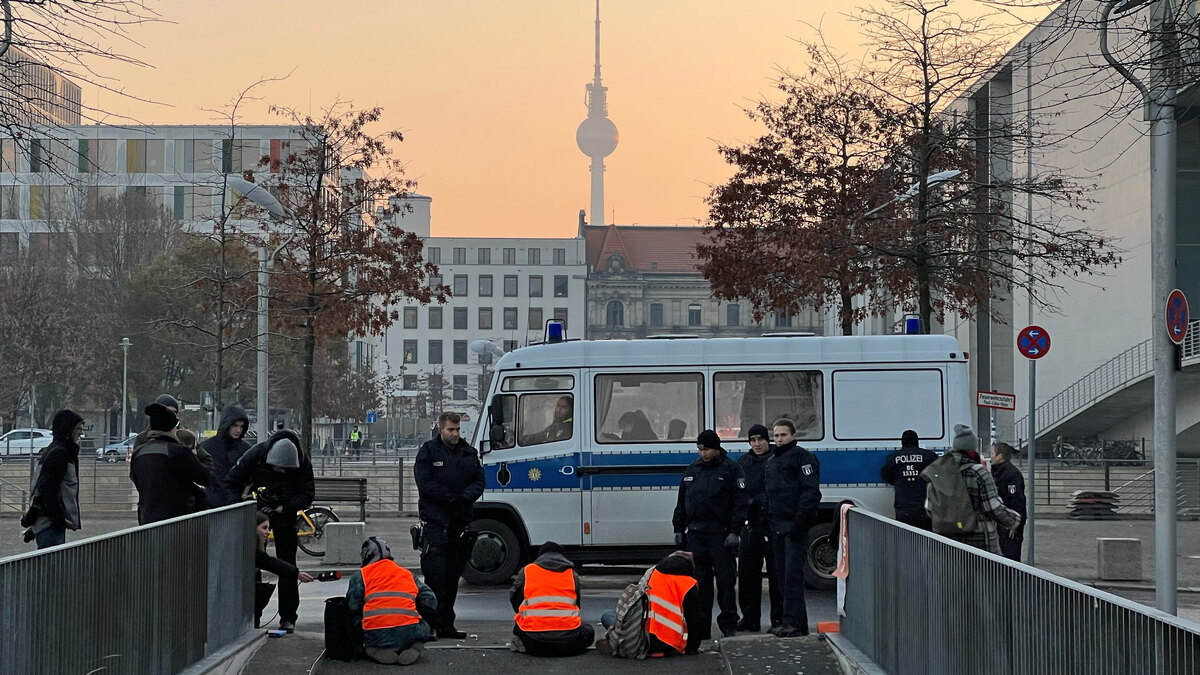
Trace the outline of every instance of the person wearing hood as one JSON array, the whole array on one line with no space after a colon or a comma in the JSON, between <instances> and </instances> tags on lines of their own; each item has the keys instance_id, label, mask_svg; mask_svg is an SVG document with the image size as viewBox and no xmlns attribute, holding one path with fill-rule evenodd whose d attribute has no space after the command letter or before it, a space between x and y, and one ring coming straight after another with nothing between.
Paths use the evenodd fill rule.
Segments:
<instances>
[{"instance_id":1,"label":"person wearing hood","mask_svg":"<svg viewBox=\"0 0 1200 675\"><path fill-rule=\"evenodd\" d=\"M997 524L1007 530L1016 530L1023 523L1021 514L1007 507L1000 497L992 475L983 465L978 450L980 440L969 425L954 425L955 436L952 441L952 454L957 461L960 474L965 483L966 489L976 516L976 529L969 533L949 537L965 544L1002 555Z\"/></svg>"},{"instance_id":2,"label":"person wearing hood","mask_svg":"<svg viewBox=\"0 0 1200 675\"><path fill-rule=\"evenodd\" d=\"M740 542L740 533L746 521L748 499L745 476L739 464L728 457L715 430L704 430L697 438L699 458L684 471L672 520L676 546L684 546L693 554L703 616L692 628L701 639L711 638L711 621L714 576L716 583L716 598L720 611L717 618L717 625L725 637L735 636L738 622L735 558Z\"/></svg>"},{"instance_id":3,"label":"person wearing hood","mask_svg":"<svg viewBox=\"0 0 1200 675\"><path fill-rule=\"evenodd\" d=\"M432 621L436 620L437 599L432 590L407 569L397 564L385 540L373 537L364 541L361 550L361 575L355 575L350 580L346 596L352 620L362 626L364 650L368 657L380 663L410 665L418 660L425 642L433 638Z\"/></svg>"},{"instance_id":4,"label":"person wearing hood","mask_svg":"<svg viewBox=\"0 0 1200 675\"><path fill-rule=\"evenodd\" d=\"M701 643L700 632L688 628L698 626L705 618L696 581L693 554L681 550L672 552L652 568L646 577L646 594L647 608L643 628L647 632L647 656L664 656L678 654L697 654ZM596 642L597 651L605 655L613 655L615 651L611 636L607 635ZM602 625L607 629L612 629L616 620L616 610L607 610L601 618Z\"/></svg>"},{"instance_id":5,"label":"person wearing hood","mask_svg":"<svg viewBox=\"0 0 1200 675\"><path fill-rule=\"evenodd\" d=\"M817 520L821 499L819 462L811 452L797 444L795 424L790 419L779 419L774 423L772 431L776 446L766 468L765 483L773 552L777 577L781 582L783 612L781 625L769 631L778 637L791 637L809 634L805 595L805 566L809 529Z\"/></svg>"},{"instance_id":6,"label":"person wearing hood","mask_svg":"<svg viewBox=\"0 0 1200 675\"><path fill-rule=\"evenodd\" d=\"M138 491L138 522L143 525L193 513L196 485L207 486L211 479L211 469L204 466L191 448L180 443L174 432L178 425L178 418L169 408L159 403L152 403L143 410L150 418L150 429L146 441L133 450L130 466L130 477Z\"/></svg>"},{"instance_id":7,"label":"person wearing hood","mask_svg":"<svg viewBox=\"0 0 1200 675\"><path fill-rule=\"evenodd\" d=\"M747 523L741 533L738 560L738 599L742 617L737 626L737 631L760 632L761 626L762 570L765 562L769 586L770 628L779 626L782 618L782 599L772 553L769 522L764 504L766 496L765 479L765 468L772 455L770 445L771 432L762 424L753 424L748 431L750 450L737 460L745 475L748 500Z\"/></svg>"},{"instance_id":8,"label":"person wearing hood","mask_svg":"<svg viewBox=\"0 0 1200 675\"><path fill-rule=\"evenodd\" d=\"M27 529L24 536L26 542L36 540L37 548L41 549L66 543L66 529L79 530L81 526L79 499L78 467L79 443L84 427L83 417L70 410L64 409L57 412L51 421L52 441L41 453L32 479L30 506L19 522Z\"/></svg>"},{"instance_id":9,"label":"person wearing hood","mask_svg":"<svg viewBox=\"0 0 1200 675\"><path fill-rule=\"evenodd\" d=\"M243 439L248 429L249 418L239 405L228 405L224 409L216 435L200 444L200 449L203 454L211 457L213 478L207 497L207 504L210 509L236 503L241 500L241 494L230 490L227 486L227 478L231 469L251 446Z\"/></svg>"},{"instance_id":10,"label":"person wearing hood","mask_svg":"<svg viewBox=\"0 0 1200 675\"><path fill-rule=\"evenodd\" d=\"M299 451L300 439L292 430L276 431L266 442L261 442L247 450L230 470L225 482L225 488L234 494L241 494L246 487L251 488L260 508L269 513L271 528L274 532L277 558L295 566L298 542L295 514L311 505L315 496L313 469L309 458ZM294 631L299 603L298 587L293 579L280 578L279 603L280 628L289 632Z\"/></svg>"},{"instance_id":11,"label":"person wearing hood","mask_svg":"<svg viewBox=\"0 0 1200 675\"><path fill-rule=\"evenodd\" d=\"M510 593L510 602L515 611L512 650L536 656L574 656L586 651L594 638L594 627L582 622L580 612L580 581L562 546L552 541L547 541L538 549L538 557L519 572Z\"/></svg>"},{"instance_id":12,"label":"person wearing hood","mask_svg":"<svg viewBox=\"0 0 1200 675\"><path fill-rule=\"evenodd\" d=\"M155 399L154 403L165 407L177 416L181 407L177 399L170 395L163 393ZM147 442L153 429L149 426L136 435L133 445L133 450L135 450L141 445Z\"/></svg>"}]
</instances>

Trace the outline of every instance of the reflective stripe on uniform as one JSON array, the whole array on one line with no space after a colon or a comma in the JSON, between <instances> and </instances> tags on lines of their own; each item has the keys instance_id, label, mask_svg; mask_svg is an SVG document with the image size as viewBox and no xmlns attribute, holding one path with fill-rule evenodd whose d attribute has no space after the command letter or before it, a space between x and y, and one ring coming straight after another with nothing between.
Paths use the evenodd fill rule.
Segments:
<instances>
[{"instance_id":1,"label":"reflective stripe on uniform","mask_svg":"<svg viewBox=\"0 0 1200 675\"><path fill-rule=\"evenodd\" d=\"M647 616L668 627L681 634L687 635L686 634L682 625L664 615L650 611Z\"/></svg>"},{"instance_id":2,"label":"reflective stripe on uniform","mask_svg":"<svg viewBox=\"0 0 1200 675\"><path fill-rule=\"evenodd\" d=\"M415 600L416 596L410 593L399 591L377 591L365 596L364 603L374 599L385 598L396 598L394 597L405 598Z\"/></svg>"},{"instance_id":3,"label":"reflective stripe on uniform","mask_svg":"<svg viewBox=\"0 0 1200 675\"><path fill-rule=\"evenodd\" d=\"M528 598L522 603L522 607L545 603L555 603L574 604L576 599L574 597L562 596L540 596L536 597Z\"/></svg>"},{"instance_id":4,"label":"reflective stripe on uniform","mask_svg":"<svg viewBox=\"0 0 1200 675\"><path fill-rule=\"evenodd\" d=\"M652 604L656 604L671 612L675 615L681 616L683 613L682 609L678 606L669 602L662 598L651 595L649 598Z\"/></svg>"},{"instance_id":5,"label":"reflective stripe on uniform","mask_svg":"<svg viewBox=\"0 0 1200 675\"><path fill-rule=\"evenodd\" d=\"M393 608L382 608L384 609L367 610L363 612L363 618L367 617L389 615L398 615L403 616L420 617L418 612L405 609Z\"/></svg>"},{"instance_id":6,"label":"reflective stripe on uniform","mask_svg":"<svg viewBox=\"0 0 1200 675\"><path fill-rule=\"evenodd\" d=\"M556 617L567 616L572 616L576 617L580 616L580 610L530 609L522 609L519 613L521 617L540 616Z\"/></svg>"}]
</instances>

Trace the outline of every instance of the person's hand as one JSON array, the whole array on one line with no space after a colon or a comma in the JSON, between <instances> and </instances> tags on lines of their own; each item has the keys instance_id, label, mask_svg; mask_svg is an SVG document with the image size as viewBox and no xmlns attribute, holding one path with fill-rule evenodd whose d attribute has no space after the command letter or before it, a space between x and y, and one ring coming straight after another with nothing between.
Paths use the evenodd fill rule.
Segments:
<instances>
[{"instance_id":1,"label":"person's hand","mask_svg":"<svg viewBox=\"0 0 1200 675\"><path fill-rule=\"evenodd\" d=\"M739 547L740 543L740 538L738 534L734 533L730 533L725 539L724 544L725 548L730 549L735 549Z\"/></svg>"},{"instance_id":2,"label":"person's hand","mask_svg":"<svg viewBox=\"0 0 1200 675\"><path fill-rule=\"evenodd\" d=\"M676 547L684 547L684 533L680 532L676 532L674 535L674 543Z\"/></svg>"},{"instance_id":3,"label":"person's hand","mask_svg":"<svg viewBox=\"0 0 1200 675\"><path fill-rule=\"evenodd\" d=\"M298 575L298 580L303 583L306 583L314 581L314 577L307 573L301 571Z\"/></svg>"}]
</instances>

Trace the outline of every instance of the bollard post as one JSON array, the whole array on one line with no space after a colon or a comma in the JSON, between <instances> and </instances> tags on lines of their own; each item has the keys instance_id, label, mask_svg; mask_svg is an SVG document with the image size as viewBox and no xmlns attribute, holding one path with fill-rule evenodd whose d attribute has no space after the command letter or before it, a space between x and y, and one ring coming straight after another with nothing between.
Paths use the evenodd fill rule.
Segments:
<instances>
[{"instance_id":1,"label":"bollard post","mask_svg":"<svg viewBox=\"0 0 1200 675\"><path fill-rule=\"evenodd\" d=\"M1104 463L1104 486L1105 491L1110 491L1111 489L1110 462L1106 460L1102 460Z\"/></svg>"}]
</instances>

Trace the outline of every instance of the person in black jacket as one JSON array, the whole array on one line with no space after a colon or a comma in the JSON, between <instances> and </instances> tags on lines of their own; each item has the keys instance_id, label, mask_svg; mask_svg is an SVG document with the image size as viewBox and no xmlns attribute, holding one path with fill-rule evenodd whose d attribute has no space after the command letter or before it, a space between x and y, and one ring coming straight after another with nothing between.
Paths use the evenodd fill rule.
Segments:
<instances>
[{"instance_id":1,"label":"person in black jacket","mask_svg":"<svg viewBox=\"0 0 1200 675\"><path fill-rule=\"evenodd\" d=\"M79 530L81 526L79 499L78 465L79 443L84 427L83 418L73 411L65 409L54 414L51 426L53 442L42 451L32 483L30 506L20 521L21 525L28 528L25 532L25 542L36 540L37 548L41 549L66 543L66 529Z\"/></svg>"},{"instance_id":2,"label":"person in black jacket","mask_svg":"<svg viewBox=\"0 0 1200 675\"><path fill-rule=\"evenodd\" d=\"M207 497L208 508L215 508L235 503L241 500L240 491L232 491L227 484L227 478L231 469L251 446L243 439L248 428L249 420L243 409L237 405L228 405L224 409L216 435L200 444L200 452L211 457L212 467L212 481Z\"/></svg>"},{"instance_id":3,"label":"person in black jacket","mask_svg":"<svg viewBox=\"0 0 1200 675\"><path fill-rule=\"evenodd\" d=\"M921 478L921 472L937 458L937 454L932 451L919 447L919 439L915 430L905 430L901 438L901 448L887 456L880 472L883 481L894 486L894 508L896 520L928 531L932 530L932 522L924 507L927 482Z\"/></svg>"},{"instance_id":4,"label":"person in black jacket","mask_svg":"<svg viewBox=\"0 0 1200 675\"><path fill-rule=\"evenodd\" d=\"M765 559L768 581L770 605L770 628L776 628L782 620L782 600L771 547L771 537L767 511L763 504L766 496L765 479L766 466L772 455L770 447L770 432L762 423L749 427L748 436L750 450L737 460L746 478L746 491L748 498L747 522L741 533L738 563L738 598L742 617L737 626L738 631L759 632L761 627L762 571Z\"/></svg>"},{"instance_id":5,"label":"person in black jacket","mask_svg":"<svg viewBox=\"0 0 1200 675\"><path fill-rule=\"evenodd\" d=\"M748 500L745 477L739 464L728 457L715 430L703 430L697 440L699 458L684 471L673 519L676 546L686 545L688 551L693 554L703 616L699 624L689 627L706 640L711 636L711 616L713 600L713 581L715 577L719 610L717 625L725 637L735 636L738 618L735 590L736 579L735 557L746 516Z\"/></svg>"},{"instance_id":6,"label":"person in black jacket","mask_svg":"<svg viewBox=\"0 0 1200 675\"><path fill-rule=\"evenodd\" d=\"M143 525L192 513L196 485L208 485L211 478L211 470L202 465L195 451L179 442L173 431L178 425L177 415L161 404L152 402L144 411L150 418L150 431L145 442L134 450L130 465L130 477L138 491L138 522Z\"/></svg>"},{"instance_id":7,"label":"person in black jacket","mask_svg":"<svg viewBox=\"0 0 1200 675\"><path fill-rule=\"evenodd\" d=\"M265 550L270 531L270 518L266 512L258 511L256 515L256 548L255 553L256 585L255 628L260 627L261 616L274 590L274 585L261 580L261 571L267 571L275 575L282 581L291 584L312 582L314 578L307 573L300 571L297 566L269 555Z\"/></svg>"},{"instance_id":8,"label":"person in black jacket","mask_svg":"<svg viewBox=\"0 0 1200 675\"><path fill-rule=\"evenodd\" d=\"M421 446L414 464L414 475L419 497L418 508L423 530L421 568L426 584L434 591L438 601L438 636L459 639L467 635L454 626L456 615L454 609L459 581L474 544L474 537L466 532L472 518L473 503L482 496L485 486L484 473L477 451L460 438L460 414L444 411L438 419L438 435Z\"/></svg>"},{"instance_id":9,"label":"person in black jacket","mask_svg":"<svg viewBox=\"0 0 1200 675\"><path fill-rule=\"evenodd\" d=\"M998 442L991 445L991 472L999 496L1004 505L1020 515L1020 523L1016 528L1007 529L1000 527L998 533L1001 551L1004 556L1015 561L1020 561L1027 510L1024 479L1020 470L1011 463L1016 449L1006 443Z\"/></svg>"},{"instance_id":10,"label":"person in black jacket","mask_svg":"<svg viewBox=\"0 0 1200 675\"><path fill-rule=\"evenodd\" d=\"M816 521L821 497L819 482L819 463L813 454L797 444L794 423L788 419L779 419L773 426L773 434L776 445L773 456L768 462L765 479L774 557L778 577L782 583L783 610L782 625L769 632L779 637L807 635L809 631L804 592L808 531Z\"/></svg>"},{"instance_id":11,"label":"person in black jacket","mask_svg":"<svg viewBox=\"0 0 1200 675\"><path fill-rule=\"evenodd\" d=\"M315 494L313 470L309 458L299 451L300 439L292 430L276 431L266 442L260 443L247 450L230 471L226 481L226 488L239 495L246 487L252 487L260 508L270 513L270 525L275 534L277 558L295 566L298 543L296 524L297 512L305 509L312 504ZM299 601L298 586L293 582L281 577L279 591L280 628L289 632L294 631Z\"/></svg>"}]
</instances>

